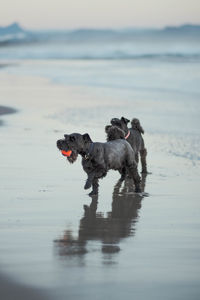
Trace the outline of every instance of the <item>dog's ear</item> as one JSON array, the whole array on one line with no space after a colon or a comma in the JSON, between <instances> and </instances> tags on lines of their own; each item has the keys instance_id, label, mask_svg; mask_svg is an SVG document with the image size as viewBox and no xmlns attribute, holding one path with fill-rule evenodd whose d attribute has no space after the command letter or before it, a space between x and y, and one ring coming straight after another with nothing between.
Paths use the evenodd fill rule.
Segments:
<instances>
[{"instance_id":1,"label":"dog's ear","mask_svg":"<svg viewBox=\"0 0 200 300\"><path fill-rule=\"evenodd\" d=\"M107 134L109 130L112 126L113 125L108 125L106 126L105 127L105 131Z\"/></svg>"},{"instance_id":2,"label":"dog's ear","mask_svg":"<svg viewBox=\"0 0 200 300\"><path fill-rule=\"evenodd\" d=\"M123 117L121 117L121 121L122 121L126 124L127 124L131 121Z\"/></svg>"},{"instance_id":3,"label":"dog's ear","mask_svg":"<svg viewBox=\"0 0 200 300\"><path fill-rule=\"evenodd\" d=\"M87 142L92 142L92 141L88 133L84 134L83 133L83 137L82 135L84 141Z\"/></svg>"}]
</instances>

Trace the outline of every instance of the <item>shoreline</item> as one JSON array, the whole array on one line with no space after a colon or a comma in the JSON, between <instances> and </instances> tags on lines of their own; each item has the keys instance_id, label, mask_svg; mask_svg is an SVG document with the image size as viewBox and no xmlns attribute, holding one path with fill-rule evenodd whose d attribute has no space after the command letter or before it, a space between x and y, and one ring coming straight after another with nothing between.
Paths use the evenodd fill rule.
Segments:
<instances>
[{"instance_id":1,"label":"shoreline","mask_svg":"<svg viewBox=\"0 0 200 300\"><path fill-rule=\"evenodd\" d=\"M17 110L11 107L5 106L0 105L0 116L8 114L12 114L17 112Z\"/></svg>"},{"instance_id":2,"label":"shoreline","mask_svg":"<svg viewBox=\"0 0 200 300\"><path fill-rule=\"evenodd\" d=\"M4 106L0 105L0 117L5 115L17 113L17 110L11 107ZM4 125L4 121L0 118L0 126L3 126Z\"/></svg>"}]
</instances>

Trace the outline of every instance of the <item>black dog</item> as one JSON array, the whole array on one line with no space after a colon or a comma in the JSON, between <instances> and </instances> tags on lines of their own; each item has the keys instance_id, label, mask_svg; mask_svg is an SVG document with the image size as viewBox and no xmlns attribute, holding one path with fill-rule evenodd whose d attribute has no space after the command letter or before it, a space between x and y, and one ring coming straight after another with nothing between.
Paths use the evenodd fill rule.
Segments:
<instances>
[{"instance_id":1,"label":"black dog","mask_svg":"<svg viewBox=\"0 0 200 300\"><path fill-rule=\"evenodd\" d=\"M118 127L123 130L125 135L125 139L129 142L133 149L135 153L135 159L138 164L139 160L139 153L140 155L141 162L142 168L142 173L148 173L147 170L147 165L146 160L147 152L142 135L143 133L144 135L144 131L138 119L134 118L131 122L132 128L128 128L127 124L131 121L127 119L123 117L120 118L122 119L115 118L111 119L111 124ZM105 130L107 134L107 125L105 129Z\"/></svg>"},{"instance_id":2,"label":"black dog","mask_svg":"<svg viewBox=\"0 0 200 300\"><path fill-rule=\"evenodd\" d=\"M121 173L121 180L125 179L126 172L128 171L129 175L133 180L135 185L135 192L140 192L140 177L137 170L137 164L135 160L135 154L129 143L126 140L122 139L113 140L108 142L102 143L97 142L93 143L90 137L87 133L83 135L78 133L74 133L69 135L65 134L64 136L65 138L57 141L57 145L58 149L63 151L67 151L71 150L71 154L70 157L67 157L68 161L72 163L76 160L79 154L82 156L82 165L85 172L87 173L88 177L84 188L88 189L92 186L92 191L90 195L98 194L98 179L105 177L107 173L110 169L117 170Z\"/></svg>"}]
</instances>

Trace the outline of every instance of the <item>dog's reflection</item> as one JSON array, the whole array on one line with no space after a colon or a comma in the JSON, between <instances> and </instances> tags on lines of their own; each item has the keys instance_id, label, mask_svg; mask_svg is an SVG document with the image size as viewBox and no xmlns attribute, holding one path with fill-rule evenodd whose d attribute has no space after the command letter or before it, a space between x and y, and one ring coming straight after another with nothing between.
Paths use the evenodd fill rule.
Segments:
<instances>
[{"instance_id":1,"label":"dog's reflection","mask_svg":"<svg viewBox=\"0 0 200 300\"><path fill-rule=\"evenodd\" d=\"M112 206L112 211L107 213L106 218L101 212L97 212L98 200L98 196L93 196L90 206L84 205L84 216L80 221L78 237L74 238L71 231L66 230L63 237L55 241L56 253L62 256L82 256L88 252L99 251L99 243L97 250L96 244L92 245L90 241L101 241L100 251L103 253L111 254L119 252L120 250L119 244L121 239L128 237L135 234L136 226L138 219L138 213L141 206L141 202L145 194L144 192L146 179L146 175L142 174L142 183L141 185L143 193L139 194L134 192L134 187L132 183L132 180L127 178L124 182L118 181L114 188Z\"/></svg>"}]
</instances>

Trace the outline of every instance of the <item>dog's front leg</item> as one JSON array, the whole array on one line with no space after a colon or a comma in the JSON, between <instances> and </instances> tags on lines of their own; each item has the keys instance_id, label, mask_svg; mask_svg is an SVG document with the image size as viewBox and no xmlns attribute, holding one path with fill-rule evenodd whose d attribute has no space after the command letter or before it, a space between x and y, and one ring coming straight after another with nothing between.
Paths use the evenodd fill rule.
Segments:
<instances>
[{"instance_id":1,"label":"dog's front leg","mask_svg":"<svg viewBox=\"0 0 200 300\"><path fill-rule=\"evenodd\" d=\"M93 180L92 185L92 190L89 194L89 196L97 195L98 193L98 186L99 188L98 178L95 177Z\"/></svg>"},{"instance_id":2,"label":"dog's front leg","mask_svg":"<svg viewBox=\"0 0 200 300\"><path fill-rule=\"evenodd\" d=\"M121 174L120 182L121 180L121 182L125 180L127 171L125 167L123 167L120 171L119 169L119 173Z\"/></svg>"},{"instance_id":3,"label":"dog's front leg","mask_svg":"<svg viewBox=\"0 0 200 300\"><path fill-rule=\"evenodd\" d=\"M88 174L88 177L85 184L84 189L89 189L92 185L94 178L95 172L92 172Z\"/></svg>"}]
</instances>

